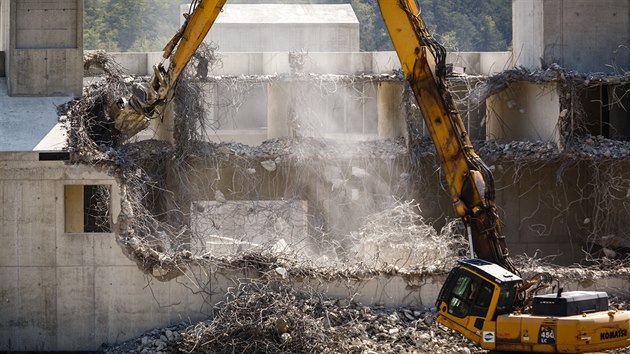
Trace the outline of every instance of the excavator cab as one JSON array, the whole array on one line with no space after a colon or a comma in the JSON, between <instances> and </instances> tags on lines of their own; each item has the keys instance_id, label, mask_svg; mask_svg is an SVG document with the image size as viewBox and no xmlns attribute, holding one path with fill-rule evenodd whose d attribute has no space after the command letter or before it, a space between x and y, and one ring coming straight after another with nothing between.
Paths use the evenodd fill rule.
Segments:
<instances>
[{"instance_id":1,"label":"excavator cab","mask_svg":"<svg viewBox=\"0 0 630 354\"><path fill-rule=\"evenodd\" d=\"M527 352L578 353L597 351L624 347L630 345L630 312L608 309L608 297L605 292L589 291L570 291L564 292L560 289L555 293L533 296L532 311L527 314L515 311L519 292L524 283L519 276L493 263L479 259L460 260L450 272L436 302L438 313L437 322L459 332L486 350Z\"/></svg>"},{"instance_id":2,"label":"excavator cab","mask_svg":"<svg viewBox=\"0 0 630 354\"><path fill-rule=\"evenodd\" d=\"M451 270L441 290L436 303L438 310L438 322L450 328L455 329L473 341L479 343L494 343L497 316L511 313L518 290L522 283L522 279L515 274L493 263L478 259L469 259L467 260L460 260L458 265Z\"/></svg>"}]
</instances>

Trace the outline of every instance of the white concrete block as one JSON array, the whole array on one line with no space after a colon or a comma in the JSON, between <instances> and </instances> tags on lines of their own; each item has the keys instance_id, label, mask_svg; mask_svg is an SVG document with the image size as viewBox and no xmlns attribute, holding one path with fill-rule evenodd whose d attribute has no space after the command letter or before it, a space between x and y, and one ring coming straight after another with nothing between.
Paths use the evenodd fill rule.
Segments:
<instances>
[{"instance_id":1,"label":"white concrete block","mask_svg":"<svg viewBox=\"0 0 630 354\"><path fill-rule=\"evenodd\" d=\"M226 4L206 37L206 41L217 44L221 52L266 52L304 50L311 52L359 52L359 23L350 4ZM182 5L180 9L182 13L188 12L190 6Z\"/></svg>"},{"instance_id":2,"label":"white concrete block","mask_svg":"<svg viewBox=\"0 0 630 354\"><path fill-rule=\"evenodd\" d=\"M283 74L290 73L289 57L288 52L264 52L263 55L263 70L262 74L265 75Z\"/></svg>"},{"instance_id":3,"label":"white concrete block","mask_svg":"<svg viewBox=\"0 0 630 354\"><path fill-rule=\"evenodd\" d=\"M480 74L480 52L448 52L446 59L447 64L452 64L457 67L462 67L465 69L465 73L471 75L476 75Z\"/></svg>"}]
</instances>

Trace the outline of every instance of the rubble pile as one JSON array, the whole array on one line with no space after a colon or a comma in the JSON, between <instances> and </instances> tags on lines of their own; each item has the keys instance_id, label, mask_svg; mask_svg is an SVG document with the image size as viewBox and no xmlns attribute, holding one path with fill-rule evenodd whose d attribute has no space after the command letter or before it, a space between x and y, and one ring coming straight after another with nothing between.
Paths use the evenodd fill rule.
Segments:
<instances>
[{"instance_id":1,"label":"rubble pile","mask_svg":"<svg viewBox=\"0 0 630 354\"><path fill-rule=\"evenodd\" d=\"M229 156L262 159L289 158L299 162L325 160L341 160L354 158L380 159L385 160L405 157L408 152L403 139L390 139L374 141L350 142L304 137L289 138L289 137L268 139L258 146L251 146L239 143L229 142L218 143L204 142L198 142L188 157L196 157L203 158L217 156Z\"/></svg>"},{"instance_id":2,"label":"rubble pile","mask_svg":"<svg viewBox=\"0 0 630 354\"><path fill-rule=\"evenodd\" d=\"M555 143L536 141L514 141L507 143L499 143L495 141L475 141L474 145L477 151L484 160L489 163L497 161L536 161L548 161L564 159L579 160L599 160L610 159L614 160L630 158L630 142L608 139L601 136L586 136L582 137L575 137L566 143L563 148L558 147Z\"/></svg>"},{"instance_id":3,"label":"rubble pile","mask_svg":"<svg viewBox=\"0 0 630 354\"><path fill-rule=\"evenodd\" d=\"M184 329L182 325L153 331L116 347L106 349L105 353L147 353L170 352L205 353L414 353L480 353L484 351L471 345L463 336L443 330L435 321L436 309L416 308L387 309L381 306L367 307L351 300L337 300L327 299L317 294L300 293L282 286L274 290L265 285L251 283L242 285L228 293L225 301L217 304L213 319L192 325Z\"/></svg>"}]
</instances>

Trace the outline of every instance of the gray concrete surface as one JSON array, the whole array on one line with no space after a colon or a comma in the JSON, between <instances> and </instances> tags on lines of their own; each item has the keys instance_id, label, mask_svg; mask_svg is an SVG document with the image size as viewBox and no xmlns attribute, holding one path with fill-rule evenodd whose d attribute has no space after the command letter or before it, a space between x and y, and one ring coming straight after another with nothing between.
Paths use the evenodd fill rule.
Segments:
<instances>
[{"instance_id":1,"label":"gray concrete surface","mask_svg":"<svg viewBox=\"0 0 630 354\"><path fill-rule=\"evenodd\" d=\"M558 84L553 82L536 84L525 82L515 82L509 84L506 89L490 97L486 101L487 126L486 139L506 143L513 141L542 141L560 144L560 128L559 124L560 102Z\"/></svg>"},{"instance_id":2,"label":"gray concrete surface","mask_svg":"<svg viewBox=\"0 0 630 354\"><path fill-rule=\"evenodd\" d=\"M214 304L221 300L227 289L240 279L255 276L245 273L191 268L187 276L166 282L160 282L144 274L127 258L111 233L64 233L65 207L64 185L103 184L112 187L112 216L115 221L120 209L119 188L112 177L84 166L67 165L60 161L38 161L37 153L0 153L0 297L0 351L96 351L102 343L114 344L137 336L153 328L164 327L186 320L194 321L206 318ZM578 191L558 191L554 195L557 166L550 165L526 171L515 165L507 163L497 167L498 203L508 212L505 218L509 246L513 254L527 252L531 255L538 250L551 253L580 253L576 239L572 242L563 236L568 228L581 226L565 223L552 206L559 201L567 206ZM363 280L323 281L319 279L296 279L294 286L340 298L351 298L366 305L381 304L388 306L432 306L443 280L439 275L407 279L402 277L377 276ZM605 278L593 281L562 284L566 290L601 290L617 293L627 287L627 278ZM580 205L574 205L567 214L582 217ZM539 235L536 225L549 225L548 235ZM588 172L577 167L564 173L575 176ZM517 184L513 181L515 169L520 169L521 179ZM189 280L196 277L205 287L201 289ZM206 290L216 295L206 297L198 290Z\"/></svg>"},{"instance_id":3,"label":"gray concrete surface","mask_svg":"<svg viewBox=\"0 0 630 354\"><path fill-rule=\"evenodd\" d=\"M144 274L127 258L111 233L64 233L65 207L64 185L100 184L110 185L112 189L111 213L114 221L120 211L119 188L112 177L84 166L67 165L60 161L37 161L37 153L0 153L0 242L4 245L0 249L0 351L96 351L102 343L114 344L137 336L152 328L163 327L183 321L194 321L207 318L213 305L222 299L227 290L241 279L254 276L240 271L232 272L192 268L187 275L168 282L160 282ZM435 300L441 279L431 278L411 289L403 278L378 277L362 281L344 281L328 283L317 280L296 280L296 286L327 293L333 296L348 298L352 296L365 304L408 305L430 304ZM199 288L193 278L208 288ZM199 290L204 290L217 295L209 296Z\"/></svg>"},{"instance_id":4,"label":"gray concrete surface","mask_svg":"<svg viewBox=\"0 0 630 354\"><path fill-rule=\"evenodd\" d=\"M34 150L51 131L59 128L55 128L58 121L56 106L73 99L70 97L11 97L7 95L6 78L0 78L0 151L25 151ZM58 150L62 147L58 144L60 136L58 138L46 145L39 146L38 150Z\"/></svg>"},{"instance_id":5,"label":"gray concrete surface","mask_svg":"<svg viewBox=\"0 0 630 354\"><path fill-rule=\"evenodd\" d=\"M541 57L547 63L557 63L567 68L581 72L620 72L630 70L630 14L630 0L513 0L513 46L517 65L533 68L539 68Z\"/></svg>"},{"instance_id":6,"label":"gray concrete surface","mask_svg":"<svg viewBox=\"0 0 630 354\"><path fill-rule=\"evenodd\" d=\"M5 21L8 10L8 32L5 23L4 28L5 35L9 32L7 47L7 84L9 94L13 96L55 96L80 95L82 90L83 30L83 0L42 1L28 1L6 0L2 4L2 17Z\"/></svg>"},{"instance_id":7,"label":"gray concrete surface","mask_svg":"<svg viewBox=\"0 0 630 354\"><path fill-rule=\"evenodd\" d=\"M319 74L358 74L365 73L374 74L389 73L393 70L400 70L400 63L395 52L307 52L304 64L304 72ZM248 52L218 52L219 62L214 65L211 75L262 75L285 74L290 73L289 52ZM490 75L514 67L514 58L511 52L449 52L447 56L447 63L465 68L468 75ZM136 75L150 75L153 71L152 66L161 59L162 52L112 52L108 53L122 66L124 73Z\"/></svg>"},{"instance_id":8,"label":"gray concrete surface","mask_svg":"<svg viewBox=\"0 0 630 354\"><path fill-rule=\"evenodd\" d=\"M296 51L304 50L310 52L359 52L359 22L350 4L333 5L329 4L226 4L206 38L206 42L212 42L218 45L220 51L233 52L250 51L257 52ZM181 12L186 13L189 9L189 5L181 5Z\"/></svg>"}]
</instances>

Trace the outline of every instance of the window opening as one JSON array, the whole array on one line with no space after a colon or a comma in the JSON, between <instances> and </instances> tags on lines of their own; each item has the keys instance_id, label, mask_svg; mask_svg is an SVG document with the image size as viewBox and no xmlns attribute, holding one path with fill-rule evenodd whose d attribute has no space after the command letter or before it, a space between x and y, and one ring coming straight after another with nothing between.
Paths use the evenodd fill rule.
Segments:
<instances>
[{"instance_id":1,"label":"window opening","mask_svg":"<svg viewBox=\"0 0 630 354\"><path fill-rule=\"evenodd\" d=\"M67 233L104 233L111 232L111 217L110 213L111 199L110 194L111 186L107 185L66 185L64 188L64 204L65 222L64 231Z\"/></svg>"}]
</instances>

